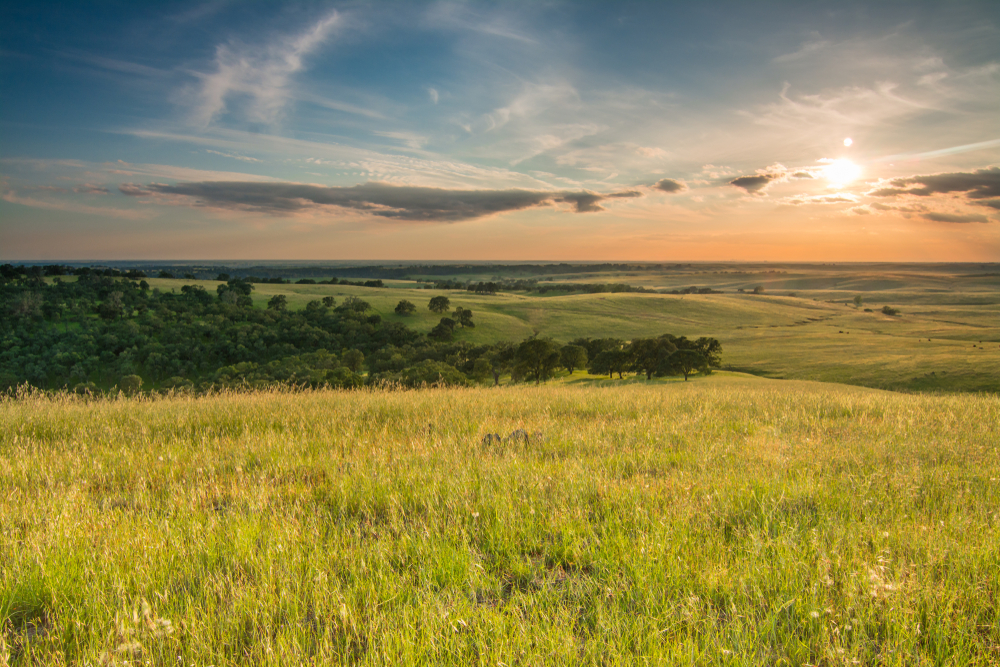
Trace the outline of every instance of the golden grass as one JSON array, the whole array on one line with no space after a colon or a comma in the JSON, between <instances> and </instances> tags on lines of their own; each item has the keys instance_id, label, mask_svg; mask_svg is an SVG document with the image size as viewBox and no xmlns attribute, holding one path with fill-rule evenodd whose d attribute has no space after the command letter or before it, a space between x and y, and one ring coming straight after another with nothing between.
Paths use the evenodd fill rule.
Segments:
<instances>
[{"instance_id":1,"label":"golden grass","mask_svg":"<svg viewBox=\"0 0 1000 667\"><path fill-rule=\"evenodd\" d=\"M150 664L154 665L423 664L996 664L1000 659L1000 518L999 398L988 396L914 396L835 386L718 375L686 383L341 392L328 391L89 401L68 396L25 396L0 402L0 654L11 664ZM545 435L526 443L482 444L484 434L520 429Z\"/></svg>"}]
</instances>

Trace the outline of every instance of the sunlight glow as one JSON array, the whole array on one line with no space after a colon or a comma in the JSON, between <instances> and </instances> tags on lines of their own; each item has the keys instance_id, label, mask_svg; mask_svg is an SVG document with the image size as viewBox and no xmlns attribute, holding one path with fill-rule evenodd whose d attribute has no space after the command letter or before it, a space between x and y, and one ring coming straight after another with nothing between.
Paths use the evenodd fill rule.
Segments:
<instances>
[{"instance_id":1,"label":"sunlight glow","mask_svg":"<svg viewBox=\"0 0 1000 667\"><path fill-rule=\"evenodd\" d=\"M850 138L845 138L843 142L843 143L845 147L849 147L853 144L853 140Z\"/></svg>"},{"instance_id":2,"label":"sunlight glow","mask_svg":"<svg viewBox=\"0 0 1000 667\"><path fill-rule=\"evenodd\" d=\"M837 159L828 164L823 170L824 177L832 183L839 186L851 182L860 176L861 168L849 160L843 159Z\"/></svg>"}]
</instances>

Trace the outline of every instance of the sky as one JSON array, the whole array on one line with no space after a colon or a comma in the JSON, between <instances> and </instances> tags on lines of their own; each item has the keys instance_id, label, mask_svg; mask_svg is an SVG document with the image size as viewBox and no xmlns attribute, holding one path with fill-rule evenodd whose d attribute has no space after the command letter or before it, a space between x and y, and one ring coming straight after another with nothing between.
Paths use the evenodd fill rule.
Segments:
<instances>
[{"instance_id":1,"label":"sky","mask_svg":"<svg viewBox=\"0 0 1000 667\"><path fill-rule=\"evenodd\" d=\"M694 261L1000 261L1000 2L980 2L285 2L211 0L196 2L4 3L0 10L0 259L32 261L127 259Z\"/></svg>"}]
</instances>

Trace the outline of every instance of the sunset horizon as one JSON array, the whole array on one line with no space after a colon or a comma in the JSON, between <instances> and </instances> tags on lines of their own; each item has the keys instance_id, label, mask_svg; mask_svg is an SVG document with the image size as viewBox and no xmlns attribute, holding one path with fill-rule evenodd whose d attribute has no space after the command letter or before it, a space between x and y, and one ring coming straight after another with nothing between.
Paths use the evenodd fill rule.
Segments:
<instances>
[{"instance_id":1,"label":"sunset horizon","mask_svg":"<svg viewBox=\"0 0 1000 667\"><path fill-rule=\"evenodd\" d=\"M281 261L988 262L1000 259L1000 13L990 2L884 4L624 5L421 3L404 7L342 3L259 5L178 2L144 9L53 4L3 9L0 84L8 101L0 112L0 261L169 260Z\"/></svg>"}]
</instances>

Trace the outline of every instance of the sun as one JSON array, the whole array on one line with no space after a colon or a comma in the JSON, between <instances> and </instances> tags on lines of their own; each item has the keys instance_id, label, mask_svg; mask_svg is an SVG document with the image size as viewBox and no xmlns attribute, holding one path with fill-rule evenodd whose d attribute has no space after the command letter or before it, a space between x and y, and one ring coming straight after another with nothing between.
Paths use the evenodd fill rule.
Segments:
<instances>
[{"instance_id":1,"label":"sun","mask_svg":"<svg viewBox=\"0 0 1000 667\"><path fill-rule=\"evenodd\" d=\"M849 160L845 159L838 159L831 162L823 168L823 174L825 178L833 184L838 186L847 184L860 176L861 172L861 168Z\"/></svg>"}]
</instances>

